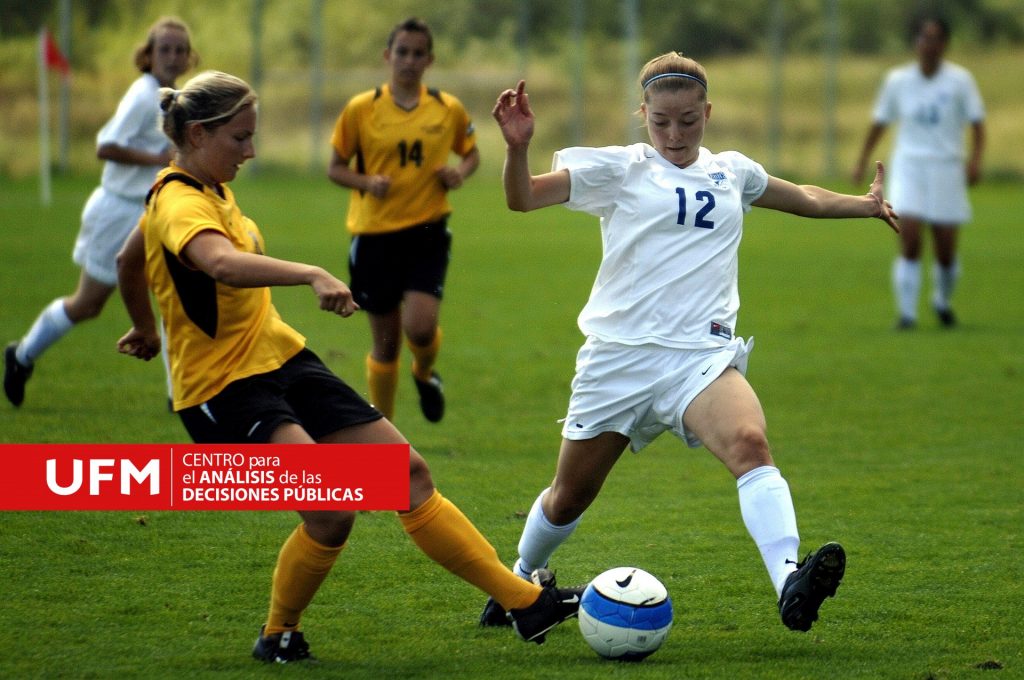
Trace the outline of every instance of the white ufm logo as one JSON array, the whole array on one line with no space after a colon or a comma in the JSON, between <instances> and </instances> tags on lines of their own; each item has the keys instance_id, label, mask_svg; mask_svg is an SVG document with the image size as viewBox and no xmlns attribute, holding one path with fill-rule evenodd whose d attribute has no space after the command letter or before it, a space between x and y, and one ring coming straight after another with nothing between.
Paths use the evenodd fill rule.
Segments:
<instances>
[{"instance_id":1,"label":"white ufm logo","mask_svg":"<svg viewBox=\"0 0 1024 680\"><path fill-rule=\"evenodd\" d=\"M119 472L120 495L130 495L132 481L141 486L148 478L149 484L149 495L159 494L160 459L152 459L139 470L130 459L88 459L88 481L89 495L95 496L100 495L102 483L115 481L114 471ZM79 459L72 459L72 476L71 483L65 486L57 482L57 470L58 460L49 458L46 462L46 479L48 488L57 495L66 496L77 493L83 486L83 461Z\"/></svg>"}]
</instances>

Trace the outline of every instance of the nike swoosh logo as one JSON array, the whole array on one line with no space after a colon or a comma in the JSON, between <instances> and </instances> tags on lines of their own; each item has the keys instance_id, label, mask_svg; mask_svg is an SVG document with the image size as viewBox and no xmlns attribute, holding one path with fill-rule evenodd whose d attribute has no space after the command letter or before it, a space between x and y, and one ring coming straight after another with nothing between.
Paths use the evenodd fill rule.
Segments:
<instances>
[{"instance_id":1,"label":"nike swoosh logo","mask_svg":"<svg viewBox=\"0 0 1024 680\"><path fill-rule=\"evenodd\" d=\"M572 604L576 603L580 601L579 595L575 594L569 599L562 600L563 605L564 604Z\"/></svg>"},{"instance_id":2,"label":"nike swoosh logo","mask_svg":"<svg viewBox=\"0 0 1024 680\"><path fill-rule=\"evenodd\" d=\"M631 574L622 581L616 581L616 584L620 587L624 588L629 585L634 575L633 573L629 573Z\"/></svg>"},{"instance_id":3,"label":"nike swoosh logo","mask_svg":"<svg viewBox=\"0 0 1024 680\"><path fill-rule=\"evenodd\" d=\"M701 372L701 375L706 375L708 372L712 367L712 365L709 365L705 370Z\"/></svg>"}]
</instances>

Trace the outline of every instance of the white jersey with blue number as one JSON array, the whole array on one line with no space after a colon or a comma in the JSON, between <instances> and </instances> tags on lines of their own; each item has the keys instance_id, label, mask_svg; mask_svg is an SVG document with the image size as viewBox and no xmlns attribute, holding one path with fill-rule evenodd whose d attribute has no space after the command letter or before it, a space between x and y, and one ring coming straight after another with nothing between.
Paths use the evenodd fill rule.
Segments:
<instances>
[{"instance_id":1,"label":"white jersey with blue number","mask_svg":"<svg viewBox=\"0 0 1024 680\"><path fill-rule=\"evenodd\" d=\"M899 127L893 151L895 157L903 157L908 159L963 160L965 156L963 129L965 125L983 121L985 116L984 106L974 78L964 67L945 61L931 77L924 76L918 64L914 62L893 69L887 74L876 100L873 115L875 121L883 124L898 123Z\"/></svg>"},{"instance_id":2,"label":"white jersey with blue number","mask_svg":"<svg viewBox=\"0 0 1024 680\"><path fill-rule=\"evenodd\" d=\"M744 214L767 187L768 175L759 164L736 152L713 153L701 147L697 161L683 170L670 163L648 144L635 144L627 147L571 148L556 152L552 170L568 169L572 184L566 207L599 216L602 234L603 257L589 300L577 319L582 333L607 341L632 345L651 344L679 348L713 347L727 344L733 335L739 307L738 282L738 248L741 240Z\"/></svg>"}]
</instances>

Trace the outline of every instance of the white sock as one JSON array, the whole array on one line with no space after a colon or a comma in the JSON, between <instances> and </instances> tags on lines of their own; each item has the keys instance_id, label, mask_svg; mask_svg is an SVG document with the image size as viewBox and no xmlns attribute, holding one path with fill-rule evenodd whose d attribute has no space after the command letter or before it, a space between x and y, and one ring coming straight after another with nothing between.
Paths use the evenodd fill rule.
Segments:
<instances>
[{"instance_id":1,"label":"white sock","mask_svg":"<svg viewBox=\"0 0 1024 680\"><path fill-rule=\"evenodd\" d=\"M16 359L24 365L29 366L52 345L62 338L74 325L65 312L63 298L58 298L50 303L39 315L28 332L21 340L16 351Z\"/></svg>"},{"instance_id":2,"label":"white sock","mask_svg":"<svg viewBox=\"0 0 1024 680\"><path fill-rule=\"evenodd\" d=\"M954 260L952 264L948 267L943 267L937 261L933 266L933 303L936 309L944 311L950 309L950 301L960 274L959 260Z\"/></svg>"},{"instance_id":3,"label":"white sock","mask_svg":"<svg viewBox=\"0 0 1024 680\"><path fill-rule=\"evenodd\" d=\"M792 501L789 486L778 469L772 466L762 466L750 471L737 480L737 485L742 518L749 533L757 545L776 591L779 596L787 576L795 570L799 545L799 537L794 507Z\"/></svg>"},{"instance_id":4,"label":"white sock","mask_svg":"<svg viewBox=\"0 0 1024 680\"><path fill-rule=\"evenodd\" d=\"M522 578L528 579L534 570L546 566L552 553L573 533L581 518L562 526L553 525L545 516L542 507L542 499L550 489L545 489L539 495L531 508L518 547L519 557L512 571Z\"/></svg>"},{"instance_id":5,"label":"white sock","mask_svg":"<svg viewBox=\"0 0 1024 680\"><path fill-rule=\"evenodd\" d=\"M908 260L899 256L894 263L892 271L892 283L898 311L900 318L917 320L917 307L921 284L921 268L920 261L914 260Z\"/></svg>"}]
</instances>

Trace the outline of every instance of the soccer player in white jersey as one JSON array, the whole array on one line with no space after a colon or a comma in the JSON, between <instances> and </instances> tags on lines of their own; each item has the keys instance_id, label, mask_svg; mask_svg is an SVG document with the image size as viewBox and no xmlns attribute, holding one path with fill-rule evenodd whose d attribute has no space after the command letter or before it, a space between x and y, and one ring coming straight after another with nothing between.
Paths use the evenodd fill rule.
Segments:
<instances>
[{"instance_id":1,"label":"soccer player in white jersey","mask_svg":"<svg viewBox=\"0 0 1024 680\"><path fill-rule=\"evenodd\" d=\"M117 283L116 255L142 214L145 198L160 168L168 164L173 150L159 126L158 89L163 86L172 87L178 78L198 62L198 54L192 49L188 27L179 18L163 17L150 27L145 41L135 49L134 63L140 74L122 98L115 113L97 134L97 156L105 161L100 186L94 190L83 209L80 228L73 251L73 261L82 268L76 290L70 295L53 300L41 312L23 339L7 344L4 354L4 393L16 408L24 401L26 383L32 374L35 361L77 324L99 316Z\"/></svg>"},{"instance_id":2,"label":"soccer player in white jersey","mask_svg":"<svg viewBox=\"0 0 1024 680\"><path fill-rule=\"evenodd\" d=\"M547 564L552 553L571 534L627 445L637 452L667 430L693 447L703 444L736 476L743 520L760 551L777 594L782 620L789 628L808 631L824 598L833 595L845 571L845 552L838 543L828 543L798 563L799 538L789 487L774 464L766 437L766 422L759 400L744 376L752 343L734 335L738 310L737 259L744 214L754 205L814 218L876 217L898 231L897 217L883 197L881 162L867 195L843 195L812 185L799 186L769 175L760 165L737 152L714 153L700 146L711 111L706 70L693 60L672 51L648 62L639 76L643 94L640 110L652 143L620 147L564 149L555 154L552 172L531 177L527 155L535 121L523 83L501 94L493 111L507 145L503 178L508 207L523 212L558 204L599 216L604 254L589 300L578 319L587 340L579 352L554 480L532 504L521 539L515 570L522 577ZM501 609L490 601L481 616L481 625L502 625Z\"/></svg>"},{"instance_id":3,"label":"soccer player in white jersey","mask_svg":"<svg viewBox=\"0 0 1024 680\"><path fill-rule=\"evenodd\" d=\"M867 161L890 122L899 125L891 159L888 190L890 199L901 216L900 251L892 270L893 290L898 312L897 329L911 329L916 326L922 275L920 261L924 226L931 225L934 249L932 306L942 326L951 327L957 323L950 301L960 273L957 251L958 227L972 217L966 186L979 182L985 141L984 106L973 76L963 67L943 59L950 36L949 24L942 18L928 17L918 21L913 30L917 60L890 70L885 78L874 107L873 120L854 170L854 181L861 181ZM971 150L965 154L964 128L970 126Z\"/></svg>"}]
</instances>

